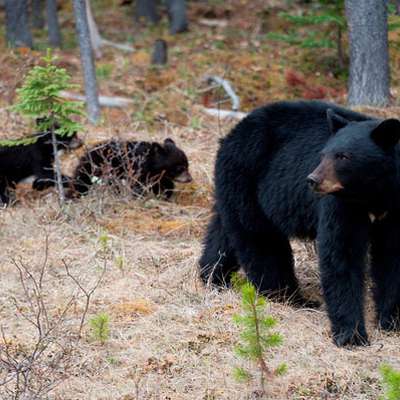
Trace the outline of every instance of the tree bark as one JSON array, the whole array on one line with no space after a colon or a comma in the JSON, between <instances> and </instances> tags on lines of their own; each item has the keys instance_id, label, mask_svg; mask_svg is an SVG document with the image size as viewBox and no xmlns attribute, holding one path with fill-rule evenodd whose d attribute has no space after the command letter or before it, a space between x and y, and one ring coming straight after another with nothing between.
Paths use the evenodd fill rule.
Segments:
<instances>
[{"instance_id":1,"label":"tree bark","mask_svg":"<svg viewBox=\"0 0 400 400\"><path fill-rule=\"evenodd\" d=\"M28 5L27 0L6 0L5 3L6 25L6 37L8 44L12 47L26 47L33 48L33 43L31 33L29 28L28 19Z\"/></svg>"},{"instance_id":2,"label":"tree bark","mask_svg":"<svg viewBox=\"0 0 400 400\"><path fill-rule=\"evenodd\" d=\"M389 104L390 94L390 78L388 44L387 15L387 1L365 0L361 1L357 0L346 0L345 5L347 18L349 29L350 53L350 68L348 102L351 105L360 105L383 106Z\"/></svg>"},{"instance_id":3,"label":"tree bark","mask_svg":"<svg viewBox=\"0 0 400 400\"><path fill-rule=\"evenodd\" d=\"M174 34L186 31L188 27L186 8L186 4L185 0L167 0L166 2L168 9L168 13L170 21L170 30L171 34Z\"/></svg>"},{"instance_id":4,"label":"tree bark","mask_svg":"<svg viewBox=\"0 0 400 400\"><path fill-rule=\"evenodd\" d=\"M47 16L48 32L49 42L52 47L61 47L62 40L58 17L57 2L56 0L46 0L46 10Z\"/></svg>"},{"instance_id":5,"label":"tree bark","mask_svg":"<svg viewBox=\"0 0 400 400\"><path fill-rule=\"evenodd\" d=\"M136 0L136 16L137 20L144 18L150 21L151 23L156 24L159 20L160 18L157 12L157 5L156 0Z\"/></svg>"},{"instance_id":6,"label":"tree bark","mask_svg":"<svg viewBox=\"0 0 400 400\"><path fill-rule=\"evenodd\" d=\"M97 87L95 67L91 43L87 17L85 0L73 0L73 4L76 23L76 27L80 48L82 68L84 75L86 100L88 117L92 123L96 123L100 116L100 110Z\"/></svg>"},{"instance_id":7,"label":"tree bark","mask_svg":"<svg viewBox=\"0 0 400 400\"><path fill-rule=\"evenodd\" d=\"M44 0L32 0L32 24L34 28L39 29L43 29L45 25L44 14Z\"/></svg>"}]
</instances>

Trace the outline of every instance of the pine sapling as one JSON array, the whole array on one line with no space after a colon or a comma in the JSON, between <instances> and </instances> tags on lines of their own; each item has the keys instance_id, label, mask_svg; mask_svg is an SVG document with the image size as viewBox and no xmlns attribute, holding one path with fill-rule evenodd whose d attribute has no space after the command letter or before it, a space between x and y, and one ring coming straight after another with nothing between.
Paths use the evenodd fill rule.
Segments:
<instances>
[{"instance_id":1,"label":"pine sapling","mask_svg":"<svg viewBox=\"0 0 400 400\"><path fill-rule=\"evenodd\" d=\"M89 321L93 338L103 344L109 339L110 333L109 320L109 316L105 313L99 313L99 314L93 317Z\"/></svg>"},{"instance_id":2,"label":"pine sapling","mask_svg":"<svg viewBox=\"0 0 400 400\"><path fill-rule=\"evenodd\" d=\"M81 129L81 125L71 119L74 116L82 116L82 103L67 100L61 97L61 92L76 87L70 83L70 77L65 69L57 67L54 63L55 59L52 55L49 49L43 59L45 66L37 65L28 74L21 88L17 89L18 97L18 102L13 108L24 115L36 119L40 130L51 132L55 164L56 179L60 203L63 207L65 199L62 180L60 161L57 150L57 145L56 136L70 136Z\"/></svg>"},{"instance_id":3,"label":"pine sapling","mask_svg":"<svg viewBox=\"0 0 400 400\"><path fill-rule=\"evenodd\" d=\"M393 367L385 364L380 366L380 371L381 375L385 392L384 396L380 397L381 400L400 400L400 371L396 371Z\"/></svg>"},{"instance_id":4,"label":"pine sapling","mask_svg":"<svg viewBox=\"0 0 400 400\"><path fill-rule=\"evenodd\" d=\"M240 337L240 342L235 349L236 354L241 358L254 362L259 367L259 376L261 389L265 393L265 380L284 373L286 370L286 364L281 364L277 369L272 369L268 364L266 359L270 349L282 344L282 336L278 333L271 331L276 325L276 319L266 313L266 309L267 303L265 298L258 295L255 287L249 281L244 281L236 276L233 281L236 288L240 288L242 301L242 314L234 316L234 322L241 328ZM241 367L234 369L235 378L240 381L249 380L253 378L249 371Z\"/></svg>"}]
</instances>

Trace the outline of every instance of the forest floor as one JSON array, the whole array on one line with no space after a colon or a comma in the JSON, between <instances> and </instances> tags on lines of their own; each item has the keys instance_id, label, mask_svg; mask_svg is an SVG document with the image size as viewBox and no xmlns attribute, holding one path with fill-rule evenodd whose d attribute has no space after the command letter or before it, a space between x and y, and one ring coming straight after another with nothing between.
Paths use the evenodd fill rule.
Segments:
<instances>
[{"instance_id":1,"label":"forest floor","mask_svg":"<svg viewBox=\"0 0 400 400\"><path fill-rule=\"evenodd\" d=\"M18 188L16 205L0 211L0 318L3 334L0 345L17 358L30 352L37 336L32 311L40 307L43 326L53 326L48 347L32 370L35 385L55 384L50 399L181 400L258 399L305 399L376 400L382 392L378 367L384 362L400 368L400 335L379 331L374 321L373 306L368 293L367 322L372 346L352 349L336 348L332 342L325 310L296 309L284 304L269 302L269 311L278 321L277 329L284 337L283 345L268 353L268 364L274 367L285 361L288 373L266 382L266 394L261 397L257 381L237 383L231 374L235 366L247 366L256 377L258 369L238 359L234 352L239 332L232 320L234 314L240 312L240 296L234 290L216 291L203 287L196 272L202 237L211 213L213 184L213 165L218 143L234 123L208 116L201 107L211 106L216 97L205 91L204 75L219 75L231 81L242 101L242 112L277 99L318 97L345 104L346 77L336 69L334 50L306 50L267 40L264 34L285 24L274 15L281 10L280 1L253 1L233 0L190 3L190 31L175 37L168 37L165 17L159 27L148 28L135 24L128 8L121 7L116 0L93 1L96 20L104 36L115 41L131 41L136 50L131 55L108 47L96 64L101 94L128 97L134 100L132 106L122 109L104 109L101 123L95 127L87 125L82 135L87 145L112 137L162 141L171 136L187 154L194 183L180 186L172 202L149 198L136 200L124 195L118 197L101 187L80 200L68 203L64 211L60 212L55 191L34 193L26 183ZM15 101L15 91L30 68L38 63L43 52L25 50L11 51L1 42L0 110L2 123L0 131L2 137L15 137L31 132L32 126L8 109ZM294 241L293 245L297 274L307 296L320 297L317 263L312 244ZM74 47L73 12L67 4L61 11L61 21L66 49L57 52L59 64L67 69L77 84L82 84L78 51ZM160 69L149 67L152 44L161 35L169 42L169 65ZM102 345L94 336L88 321L100 312L109 315L110 336ZM77 336L85 305L85 297L68 271L87 292L100 282L92 296L80 340ZM397 50L393 44L391 48L393 77L392 94L396 97L400 75ZM25 272L19 273L17 266L28 270L38 283L41 302L28 301L33 288ZM62 158L66 173L70 174L84 148ZM399 108L395 105L386 111L369 110L378 114L399 115ZM223 26L212 28L204 24L214 19ZM37 43L44 48L45 37L38 31ZM0 398L11 398L0 385ZM396 41L396 34L392 33L392 43Z\"/></svg>"}]
</instances>

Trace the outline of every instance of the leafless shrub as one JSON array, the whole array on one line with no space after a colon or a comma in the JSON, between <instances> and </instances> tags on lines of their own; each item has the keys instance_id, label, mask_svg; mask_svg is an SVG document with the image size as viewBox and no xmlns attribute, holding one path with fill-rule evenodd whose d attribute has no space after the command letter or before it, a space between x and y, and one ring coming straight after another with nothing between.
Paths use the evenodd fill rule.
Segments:
<instances>
[{"instance_id":1,"label":"leafless shrub","mask_svg":"<svg viewBox=\"0 0 400 400\"><path fill-rule=\"evenodd\" d=\"M21 336L7 337L5 326L1 326L0 351L0 399L28 400L45 399L53 389L68 377L68 373L73 367L72 356L82 332L83 326L89 307L91 298L94 292L99 286L105 273L106 260L100 275L89 290L70 272L70 267L64 259L63 263L68 277L74 283L75 289L66 299L62 307L51 304L50 291L46 284L49 264L48 257L49 240L46 235L43 263L37 267L29 267L24 261L13 259L12 263L16 268L22 290L22 296L12 298L16 311L17 317L21 318ZM85 295L85 305L81 316L78 334L72 322L74 307L79 299L80 291Z\"/></svg>"}]
</instances>

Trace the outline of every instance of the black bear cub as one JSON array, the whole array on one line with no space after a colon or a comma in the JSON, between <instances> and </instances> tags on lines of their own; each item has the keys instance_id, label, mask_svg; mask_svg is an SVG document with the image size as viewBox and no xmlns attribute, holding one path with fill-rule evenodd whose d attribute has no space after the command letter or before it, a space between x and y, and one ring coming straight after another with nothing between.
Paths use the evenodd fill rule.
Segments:
<instances>
[{"instance_id":1,"label":"black bear cub","mask_svg":"<svg viewBox=\"0 0 400 400\"><path fill-rule=\"evenodd\" d=\"M113 140L101 143L90 149L86 153L80 160L72 179L72 187L69 196L76 197L87 193L93 183L99 180L111 184L123 183L129 187L133 194L141 195L150 189L156 195L160 195L168 198L173 194L174 182L188 183L192 180L189 170L188 160L184 152L178 148L172 139L167 138L162 145L155 142L142 142Z\"/></svg>"},{"instance_id":2,"label":"black bear cub","mask_svg":"<svg viewBox=\"0 0 400 400\"><path fill-rule=\"evenodd\" d=\"M340 346L368 344L368 339L364 321L364 302L366 262L369 261L378 321L383 330L400 329L400 149L398 144L400 137L400 121L396 119L380 120L327 103L314 101L275 103L256 110L240 122L221 143L217 156L215 170L215 207L205 240L205 247L200 262L200 272L204 282L219 285L230 284L230 273L243 267L249 280L255 284L262 293L286 297L294 302L303 303L293 266L293 257L289 239L295 237L317 240L321 282L335 343Z\"/></svg>"},{"instance_id":3,"label":"black bear cub","mask_svg":"<svg viewBox=\"0 0 400 400\"><path fill-rule=\"evenodd\" d=\"M17 183L33 175L35 178L32 185L33 189L42 190L55 185L55 172L53 168L54 158L53 148L50 131L37 133L26 139L27 144L19 144L11 146L5 145L0 147L0 200L3 205L8 205L12 198ZM57 150L71 150L80 147L82 144L76 133L68 136L56 134L57 146ZM68 181L68 177L63 177L64 183Z\"/></svg>"}]
</instances>

